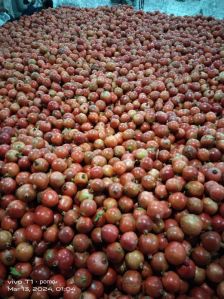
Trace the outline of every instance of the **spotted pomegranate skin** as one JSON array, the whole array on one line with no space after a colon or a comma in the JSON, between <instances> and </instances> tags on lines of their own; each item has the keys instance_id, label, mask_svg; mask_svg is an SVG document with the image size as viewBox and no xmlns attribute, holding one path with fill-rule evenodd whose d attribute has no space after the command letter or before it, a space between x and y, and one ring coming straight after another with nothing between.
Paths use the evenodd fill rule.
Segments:
<instances>
[{"instance_id":1,"label":"spotted pomegranate skin","mask_svg":"<svg viewBox=\"0 0 224 299\"><path fill-rule=\"evenodd\" d=\"M224 261L223 257L224 225L224 44L223 21L201 15L180 17L154 12L149 13L124 5L93 8L64 7L44 10L31 16L22 16L19 21L9 22L0 28L0 281L1 298L24 299L45 299L54 298L77 299L115 298L119 299L172 298L182 299L193 298L224 298ZM10 289L13 281L18 281L18 291Z\"/></svg>"}]
</instances>

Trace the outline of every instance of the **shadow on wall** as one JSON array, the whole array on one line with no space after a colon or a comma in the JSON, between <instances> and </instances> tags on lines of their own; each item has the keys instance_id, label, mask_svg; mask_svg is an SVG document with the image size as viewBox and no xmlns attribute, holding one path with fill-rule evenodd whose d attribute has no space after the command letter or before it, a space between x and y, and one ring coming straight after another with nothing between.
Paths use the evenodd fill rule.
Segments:
<instances>
[{"instance_id":1,"label":"shadow on wall","mask_svg":"<svg viewBox=\"0 0 224 299\"><path fill-rule=\"evenodd\" d=\"M0 0L0 26L10 20L11 21L19 19L22 15L31 15L36 12L38 12L42 9L44 8L53 7L53 0Z\"/></svg>"}]
</instances>

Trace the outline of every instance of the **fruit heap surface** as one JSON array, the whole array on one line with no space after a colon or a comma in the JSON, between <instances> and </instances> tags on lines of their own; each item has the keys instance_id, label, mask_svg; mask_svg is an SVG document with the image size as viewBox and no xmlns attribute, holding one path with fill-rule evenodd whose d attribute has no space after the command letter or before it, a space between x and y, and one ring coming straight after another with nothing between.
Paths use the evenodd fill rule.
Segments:
<instances>
[{"instance_id":1,"label":"fruit heap surface","mask_svg":"<svg viewBox=\"0 0 224 299\"><path fill-rule=\"evenodd\" d=\"M90 9L69 8L49 9L7 24L0 28L0 248L0 297L14 299L43 299L54 298L77 299L128 299L135 298L224 299L224 258L223 253L224 229L224 22L210 17L176 17L158 13L145 13L125 6Z\"/></svg>"}]
</instances>

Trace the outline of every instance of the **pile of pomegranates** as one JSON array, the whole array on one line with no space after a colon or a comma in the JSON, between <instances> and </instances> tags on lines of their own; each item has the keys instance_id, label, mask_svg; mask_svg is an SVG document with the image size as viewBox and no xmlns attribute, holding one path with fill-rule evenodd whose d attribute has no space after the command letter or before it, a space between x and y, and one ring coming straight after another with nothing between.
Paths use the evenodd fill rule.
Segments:
<instances>
[{"instance_id":1,"label":"pile of pomegranates","mask_svg":"<svg viewBox=\"0 0 224 299\"><path fill-rule=\"evenodd\" d=\"M89 9L65 7L57 9L49 9L7 24L0 28L0 270L0 297L11 299L44 299L53 298L76 299L129 299L133 298L146 299L162 298L167 299L224 299L224 293L224 94L224 22L210 17L177 17L158 13L145 13L126 6Z\"/></svg>"}]
</instances>

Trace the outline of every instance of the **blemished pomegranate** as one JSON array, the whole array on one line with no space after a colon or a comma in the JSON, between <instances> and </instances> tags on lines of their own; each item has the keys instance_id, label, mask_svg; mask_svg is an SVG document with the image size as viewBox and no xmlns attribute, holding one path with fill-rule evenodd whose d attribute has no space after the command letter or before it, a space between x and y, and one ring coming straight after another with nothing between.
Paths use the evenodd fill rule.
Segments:
<instances>
[{"instance_id":1,"label":"blemished pomegranate","mask_svg":"<svg viewBox=\"0 0 224 299\"><path fill-rule=\"evenodd\" d=\"M224 22L210 17L177 17L156 12L152 13L137 11L127 5L91 9L68 7L44 10L0 27L0 264L0 298L24 299L29 298L101 299L192 298L224 298L224 260L223 256L224 228Z\"/></svg>"}]
</instances>

